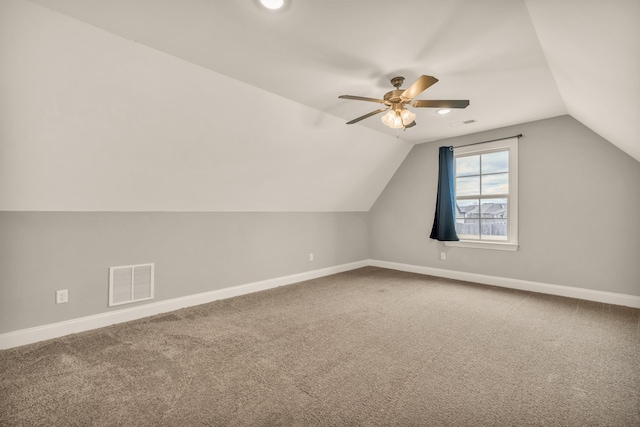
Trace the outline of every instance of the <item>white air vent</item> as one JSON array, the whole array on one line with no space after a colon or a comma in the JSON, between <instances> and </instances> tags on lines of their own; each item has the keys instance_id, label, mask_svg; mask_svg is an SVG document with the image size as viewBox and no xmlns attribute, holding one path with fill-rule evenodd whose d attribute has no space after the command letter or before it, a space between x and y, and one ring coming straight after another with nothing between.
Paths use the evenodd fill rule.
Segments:
<instances>
[{"instance_id":1,"label":"white air vent","mask_svg":"<svg viewBox=\"0 0 640 427\"><path fill-rule=\"evenodd\" d=\"M113 306L146 300L153 299L154 295L154 264L135 265L114 267L109 268L109 306Z\"/></svg>"},{"instance_id":2,"label":"white air vent","mask_svg":"<svg viewBox=\"0 0 640 427\"><path fill-rule=\"evenodd\" d=\"M475 123L477 123L477 120L471 119L470 120L462 121L461 121L450 123L450 126L454 127L472 124Z\"/></svg>"}]
</instances>

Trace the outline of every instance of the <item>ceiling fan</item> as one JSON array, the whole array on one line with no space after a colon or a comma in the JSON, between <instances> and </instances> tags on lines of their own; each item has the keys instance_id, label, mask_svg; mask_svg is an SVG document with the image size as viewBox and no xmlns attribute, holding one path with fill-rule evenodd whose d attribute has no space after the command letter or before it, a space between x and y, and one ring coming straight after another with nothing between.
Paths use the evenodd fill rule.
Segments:
<instances>
[{"instance_id":1,"label":"ceiling fan","mask_svg":"<svg viewBox=\"0 0 640 427\"><path fill-rule=\"evenodd\" d=\"M348 95L342 95L338 98L366 101L380 103L386 106L347 122L347 124L353 124L384 111L389 111L381 119L383 123L393 129L408 128L412 127L416 125L414 113L405 107L409 104L415 108L439 108L443 109L460 108L466 108L469 104L469 100L420 100L412 101L415 97L438 81L435 77L422 75L412 84L406 89L400 89L404 81L404 77L395 77L391 79L391 83L396 89L388 92L380 99Z\"/></svg>"}]
</instances>

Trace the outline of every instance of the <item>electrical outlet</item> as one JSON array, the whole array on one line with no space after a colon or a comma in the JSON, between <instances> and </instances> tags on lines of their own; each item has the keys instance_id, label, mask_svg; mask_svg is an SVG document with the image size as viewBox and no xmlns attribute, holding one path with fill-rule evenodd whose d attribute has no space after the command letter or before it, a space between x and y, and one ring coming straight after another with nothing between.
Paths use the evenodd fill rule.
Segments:
<instances>
[{"instance_id":1,"label":"electrical outlet","mask_svg":"<svg viewBox=\"0 0 640 427\"><path fill-rule=\"evenodd\" d=\"M311 253L309 255L309 261L313 261L314 259L314 255L315 254Z\"/></svg>"},{"instance_id":2,"label":"electrical outlet","mask_svg":"<svg viewBox=\"0 0 640 427\"><path fill-rule=\"evenodd\" d=\"M441 252L440 255L440 259L442 260L446 260L446 254L445 252Z\"/></svg>"},{"instance_id":3,"label":"electrical outlet","mask_svg":"<svg viewBox=\"0 0 640 427\"><path fill-rule=\"evenodd\" d=\"M67 303L68 301L68 290L60 290L56 291L56 304Z\"/></svg>"}]
</instances>

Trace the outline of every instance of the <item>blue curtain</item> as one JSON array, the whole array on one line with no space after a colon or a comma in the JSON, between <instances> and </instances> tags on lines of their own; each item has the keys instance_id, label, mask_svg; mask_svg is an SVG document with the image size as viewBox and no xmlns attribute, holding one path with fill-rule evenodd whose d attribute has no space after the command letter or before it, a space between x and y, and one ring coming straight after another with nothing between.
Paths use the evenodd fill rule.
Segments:
<instances>
[{"instance_id":1,"label":"blue curtain","mask_svg":"<svg viewBox=\"0 0 640 427\"><path fill-rule=\"evenodd\" d=\"M440 241L459 241L455 227L455 207L454 180L453 147L439 147L439 169L437 195L435 215L430 238Z\"/></svg>"}]
</instances>

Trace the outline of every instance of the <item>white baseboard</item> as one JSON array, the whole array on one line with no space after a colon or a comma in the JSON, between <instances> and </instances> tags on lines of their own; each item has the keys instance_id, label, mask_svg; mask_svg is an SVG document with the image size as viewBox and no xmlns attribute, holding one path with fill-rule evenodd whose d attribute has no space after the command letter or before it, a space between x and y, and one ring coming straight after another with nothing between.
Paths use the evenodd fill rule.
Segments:
<instances>
[{"instance_id":1,"label":"white baseboard","mask_svg":"<svg viewBox=\"0 0 640 427\"><path fill-rule=\"evenodd\" d=\"M369 260L368 265L372 266L453 279L490 285L540 293L567 297L610 304L626 306L636 308L640 308L640 296L636 296L595 290L543 283L523 280L463 272L429 267L375 260Z\"/></svg>"},{"instance_id":2,"label":"white baseboard","mask_svg":"<svg viewBox=\"0 0 640 427\"><path fill-rule=\"evenodd\" d=\"M339 273L367 266L371 266L466 281L515 289L638 308L640 308L640 297L636 296L515 279L398 263L370 259L311 271L216 290L137 306L51 324L0 334L0 349L6 349L125 322L214 301L247 294Z\"/></svg>"},{"instance_id":3,"label":"white baseboard","mask_svg":"<svg viewBox=\"0 0 640 427\"><path fill-rule=\"evenodd\" d=\"M46 325L0 334L0 349L6 349L72 334L155 315L188 307L287 285L364 267L368 265L368 260L356 262L270 279L221 289L137 306Z\"/></svg>"}]
</instances>

